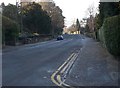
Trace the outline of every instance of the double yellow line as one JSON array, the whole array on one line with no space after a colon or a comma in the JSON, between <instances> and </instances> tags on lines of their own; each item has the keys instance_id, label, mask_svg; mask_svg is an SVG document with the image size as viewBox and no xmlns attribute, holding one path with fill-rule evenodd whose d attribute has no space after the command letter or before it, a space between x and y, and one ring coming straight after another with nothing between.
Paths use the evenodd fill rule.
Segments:
<instances>
[{"instance_id":1,"label":"double yellow line","mask_svg":"<svg viewBox=\"0 0 120 88\"><path fill-rule=\"evenodd\" d=\"M53 73L51 77L52 82L58 86L63 88L67 87L71 88L71 86L65 83L65 79L64 78L67 74L75 61L78 56L79 53L78 52L76 53L72 53L66 61Z\"/></svg>"}]
</instances>

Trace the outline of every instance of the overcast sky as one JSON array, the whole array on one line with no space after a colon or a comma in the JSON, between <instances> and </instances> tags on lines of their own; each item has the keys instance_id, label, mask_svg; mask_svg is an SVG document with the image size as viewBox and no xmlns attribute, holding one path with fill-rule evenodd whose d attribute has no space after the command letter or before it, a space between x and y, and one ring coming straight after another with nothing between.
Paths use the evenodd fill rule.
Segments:
<instances>
[{"instance_id":1,"label":"overcast sky","mask_svg":"<svg viewBox=\"0 0 120 88\"><path fill-rule=\"evenodd\" d=\"M90 5L94 5L95 8L97 8L99 4L99 1L101 0L54 0L54 1L58 7L59 6L63 11L63 15L66 17L65 22L66 25L69 26L78 18L80 20L85 17L87 16L87 12L86 14L87 9ZM6 4L10 3L15 4L16 0L0 0L0 3L3 2Z\"/></svg>"},{"instance_id":2,"label":"overcast sky","mask_svg":"<svg viewBox=\"0 0 120 88\"><path fill-rule=\"evenodd\" d=\"M63 15L67 18L65 19L66 21L66 25L70 25L78 18L80 20L85 17L87 16L87 9L89 6L94 5L95 8L97 8L99 4L99 0L54 0L56 4L56 5L60 6L60 7L63 11Z\"/></svg>"}]
</instances>

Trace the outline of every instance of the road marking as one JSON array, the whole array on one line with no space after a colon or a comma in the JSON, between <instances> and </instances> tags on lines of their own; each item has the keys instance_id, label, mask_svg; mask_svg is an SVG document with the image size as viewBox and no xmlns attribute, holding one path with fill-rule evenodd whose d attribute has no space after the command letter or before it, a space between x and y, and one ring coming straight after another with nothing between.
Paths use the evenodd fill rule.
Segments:
<instances>
[{"instance_id":1,"label":"road marking","mask_svg":"<svg viewBox=\"0 0 120 88\"><path fill-rule=\"evenodd\" d=\"M77 58L79 54L80 50L78 51L77 49L76 52L71 54L65 62L52 74L51 79L53 83L60 87L65 88L65 87L74 88L69 85L65 83L66 77L73 65Z\"/></svg>"},{"instance_id":2,"label":"road marking","mask_svg":"<svg viewBox=\"0 0 120 88\"><path fill-rule=\"evenodd\" d=\"M71 61L73 61L76 56L76 54L74 54L73 59L70 60L66 66L62 69L61 73L62 73L66 70L69 65L70 65Z\"/></svg>"},{"instance_id":3,"label":"road marking","mask_svg":"<svg viewBox=\"0 0 120 88\"><path fill-rule=\"evenodd\" d=\"M55 79L56 78L54 78L57 72L53 73L53 75L51 77L52 82L56 84L57 86L61 86L60 85Z\"/></svg>"},{"instance_id":4,"label":"road marking","mask_svg":"<svg viewBox=\"0 0 120 88\"><path fill-rule=\"evenodd\" d=\"M72 53L68 59L57 69L60 70L71 58L73 57L74 53Z\"/></svg>"}]
</instances>

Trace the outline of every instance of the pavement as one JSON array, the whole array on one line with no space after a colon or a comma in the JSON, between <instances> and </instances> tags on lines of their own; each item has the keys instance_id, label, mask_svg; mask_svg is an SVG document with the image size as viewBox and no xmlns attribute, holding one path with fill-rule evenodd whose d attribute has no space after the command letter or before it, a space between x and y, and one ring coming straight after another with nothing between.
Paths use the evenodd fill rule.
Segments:
<instances>
[{"instance_id":1,"label":"pavement","mask_svg":"<svg viewBox=\"0 0 120 88\"><path fill-rule=\"evenodd\" d=\"M82 42L83 46L81 51L79 55L77 60L73 66L73 67L70 72L66 80L66 83L72 86L119 86L120 82L118 79L119 73L118 66L119 68L119 62L111 55L110 55L106 49L102 47L100 43L90 38L85 38Z\"/></svg>"},{"instance_id":2,"label":"pavement","mask_svg":"<svg viewBox=\"0 0 120 88\"><path fill-rule=\"evenodd\" d=\"M65 80L64 79L64 83L69 85L72 86L118 86L118 67L119 63L113 56L108 53L106 49L102 47L100 43L90 38L86 37L82 35L64 35L64 40L59 41L53 40L48 41L40 43L31 44L27 45L14 47L6 49L3 50L2 61L2 78L3 76L2 85L5 86L45 86L43 87L58 86L53 81L62 81L60 77L63 76L58 73L60 72L57 73L58 68L61 68L60 71L66 72L65 68L66 69L68 73ZM69 57L73 54L75 54L73 58L69 60ZM79 55L78 52L76 54L76 50L80 50ZM58 82L60 86L63 84ZM65 63L65 62L70 63L68 64ZM51 76L53 76L53 79L52 78ZM67 68L69 68L71 69L67 69ZM55 74L55 75L52 74L56 73ZM74 64L69 64L72 63Z\"/></svg>"}]
</instances>

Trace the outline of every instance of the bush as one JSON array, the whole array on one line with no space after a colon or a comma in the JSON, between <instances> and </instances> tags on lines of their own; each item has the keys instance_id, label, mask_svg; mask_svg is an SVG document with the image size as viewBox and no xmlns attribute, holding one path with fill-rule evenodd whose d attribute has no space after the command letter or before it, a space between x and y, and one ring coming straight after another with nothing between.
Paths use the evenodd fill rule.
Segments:
<instances>
[{"instance_id":1,"label":"bush","mask_svg":"<svg viewBox=\"0 0 120 88\"><path fill-rule=\"evenodd\" d=\"M18 30L18 24L12 20L4 16L2 16L2 31L3 29L2 33L3 31L2 35L2 39L3 43L5 43L7 45L15 45L15 42L18 37L19 31L18 32L19 28Z\"/></svg>"},{"instance_id":2,"label":"bush","mask_svg":"<svg viewBox=\"0 0 120 88\"><path fill-rule=\"evenodd\" d=\"M116 16L110 17L106 19L105 20L103 26L104 31L103 29L103 31L104 39L103 39L105 42L106 47L110 53L116 56L120 56L120 24L119 26L120 20L120 15Z\"/></svg>"}]
</instances>

